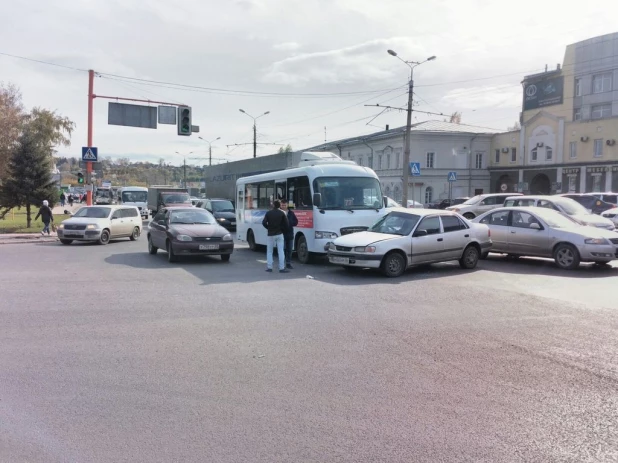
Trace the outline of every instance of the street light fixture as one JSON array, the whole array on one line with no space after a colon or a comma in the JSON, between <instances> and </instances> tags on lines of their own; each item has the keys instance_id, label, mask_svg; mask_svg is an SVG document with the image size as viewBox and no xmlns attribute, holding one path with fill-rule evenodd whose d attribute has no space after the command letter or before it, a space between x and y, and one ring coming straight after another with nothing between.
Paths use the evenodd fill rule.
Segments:
<instances>
[{"instance_id":1,"label":"street light fixture","mask_svg":"<svg viewBox=\"0 0 618 463\"><path fill-rule=\"evenodd\" d=\"M415 61L408 61L404 60L393 50L390 49L386 51L390 55L395 57L410 67L410 73L408 99L406 133L406 143L404 152L403 167L404 167L403 174L402 205L407 208L410 168L411 133L413 105L413 90L414 86L413 75L414 68L426 62L435 60L437 56L431 56L424 60L419 62ZM412 200L414 203L414 185L412 191Z\"/></svg>"},{"instance_id":2,"label":"street light fixture","mask_svg":"<svg viewBox=\"0 0 618 463\"><path fill-rule=\"evenodd\" d=\"M211 144L215 141L220 140L221 137L218 137L211 141L209 141L200 136L197 137L209 145L209 166L212 166L212 148Z\"/></svg>"},{"instance_id":3,"label":"street light fixture","mask_svg":"<svg viewBox=\"0 0 618 463\"><path fill-rule=\"evenodd\" d=\"M256 158L257 139L256 124L256 120L266 115L270 114L270 111L267 111L260 115L256 117L254 117L249 114L244 110L243 109L239 109L240 112L252 118L254 122L253 127L253 157Z\"/></svg>"}]
</instances>

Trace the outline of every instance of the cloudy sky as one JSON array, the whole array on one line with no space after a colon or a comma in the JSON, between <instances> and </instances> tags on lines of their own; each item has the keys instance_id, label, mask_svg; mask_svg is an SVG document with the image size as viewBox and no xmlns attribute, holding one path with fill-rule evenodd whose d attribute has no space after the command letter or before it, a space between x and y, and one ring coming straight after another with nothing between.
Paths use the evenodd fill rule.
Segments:
<instances>
[{"instance_id":1,"label":"cloudy sky","mask_svg":"<svg viewBox=\"0 0 618 463\"><path fill-rule=\"evenodd\" d=\"M71 69L0 55L0 81L16 83L22 90L25 105L52 108L76 121L77 127L71 148L60 148L60 154L78 156L86 141L88 74L80 70L94 69L101 74L95 79L95 94L187 104L193 108L193 123L201 127L200 135L208 140L222 137L213 144L213 157L232 161L252 156L252 146L232 146L252 142L252 120L238 109L256 116L270 110L270 114L258 119L258 156L274 153L280 145L290 143L294 149L304 149L322 142L376 131L389 124L393 127L405 124L405 112L383 112L366 104L405 106L408 68L385 51L392 48L406 60L419 61L436 54L437 60L423 64L415 72L416 110L440 113L462 112L464 123L499 129L512 125L519 117L522 76L562 62L566 44L618 30L618 2L593 2L579 8L565 8L564 1L420 0L158 0L32 0L25 2L1 0L0 52L57 64ZM207 144L194 136L178 137L174 126L162 125L156 130L107 126L107 99L95 101L94 145L99 147L99 155L156 161L161 158L178 166L184 156L202 158L207 155ZM442 119L415 112L415 120Z\"/></svg>"}]
</instances>

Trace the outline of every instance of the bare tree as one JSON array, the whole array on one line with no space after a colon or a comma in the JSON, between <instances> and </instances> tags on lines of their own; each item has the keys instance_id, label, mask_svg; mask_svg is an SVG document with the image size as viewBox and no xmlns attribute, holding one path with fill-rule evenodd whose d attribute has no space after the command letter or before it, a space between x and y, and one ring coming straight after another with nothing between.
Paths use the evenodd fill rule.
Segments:
<instances>
[{"instance_id":1,"label":"bare tree","mask_svg":"<svg viewBox=\"0 0 618 463\"><path fill-rule=\"evenodd\" d=\"M457 124L461 124L462 116L461 112L457 112L457 111L451 114L449 122L452 123Z\"/></svg>"},{"instance_id":2,"label":"bare tree","mask_svg":"<svg viewBox=\"0 0 618 463\"><path fill-rule=\"evenodd\" d=\"M513 126L507 128L507 131L516 131L521 129L521 125L520 125L519 121L516 121Z\"/></svg>"}]
</instances>

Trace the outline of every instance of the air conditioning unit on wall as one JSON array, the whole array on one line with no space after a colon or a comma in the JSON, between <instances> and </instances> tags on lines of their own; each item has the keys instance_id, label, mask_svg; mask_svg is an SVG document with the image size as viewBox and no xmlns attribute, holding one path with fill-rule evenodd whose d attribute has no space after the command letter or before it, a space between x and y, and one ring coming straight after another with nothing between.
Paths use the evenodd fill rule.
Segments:
<instances>
[{"instance_id":1,"label":"air conditioning unit on wall","mask_svg":"<svg viewBox=\"0 0 618 463\"><path fill-rule=\"evenodd\" d=\"M544 143L543 142L539 142L535 145L538 147L543 147L544 145Z\"/></svg>"},{"instance_id":2,"label":"air conditioning unit on wall","mask_svg":"<svg viewBox=\"0 0 618 463\"><path fill-rule=\"evenodd\" d=\"M587 136L583 136L579 139L583 142L587 142L589 139L589 137Z\"/></svg>"},{"instance_id":3,"label":"air conditioning unit on wall","mask_svg":"<svg viewBox=\"0 0 618 463\"><path fill-rule=\"evenodd\" d=\"M614 139L608 139L606 142L607 145L610 146L614 146L616 142L616 140Z\"/></svg>"},{"instance_id":4,"label":"air conditioning unit on wall","mask_svg":"<svg viewBox=\"0 0 618 463\"><path fill-rule=\"evenodd\" d=\"M502 153L507 153L509 152L509 148L505 148L507 147L503 148L502 149Z\"/></svg>"}]
</instances>

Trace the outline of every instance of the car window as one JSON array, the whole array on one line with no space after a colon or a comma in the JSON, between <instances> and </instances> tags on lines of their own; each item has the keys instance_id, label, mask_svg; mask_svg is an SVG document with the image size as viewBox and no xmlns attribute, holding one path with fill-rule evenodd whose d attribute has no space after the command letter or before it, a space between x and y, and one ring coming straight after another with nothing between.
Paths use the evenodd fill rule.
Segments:
<instances>
[{"instance_id":1,"label":"car window","mask_svg":"<svg viewBox=\"0 0 618 463\"><path fill-rule=\"evenodd\" d=\"M165 220L165 211L159 211L152 220L154 221L152 222L158 222L161 220Z\"/></svg>"},{"instance_id":2,"label":"car window","mask_svg":"<svg viewBox=\"0 0 618 463\"><path fill-rule=\"evenodd\" d=\"M427 217L423 219L417 229L418 230L426 230L427 234L430 235L435 234L439 234L441 230L440 229L440 221L439 217L436 216L432 217Z\"/></svg>"},{"instance_id":3,"label":"car window","mask_svg":"<svg viewBox=\"0 0 618 463\"><path fill-rule=\"evenodd\" d=\"M513 211L512 222L512 226L518 228L530 228L530 224L536 223L540 225L539 221L533 216L527 212L517 211Z\"/></svg>"},{"instance_id":4,"label":"car window","mask_svg":"<svg viewBox=\"0 0 618 463\"><path fill-rule=\"evenodd\" d=\"M369 230L375 233L396 234L404 236L410 234L414 227L419 221L420 217L417 215L395 212L391 212L383 217L374 224Z\"/></svg>"},{"instance_id":5,"label":"car window","mask_svg":"<svg viewBox=\"0 0 618 463\"><path fill-rule=\"evenodd\" d=\"M444 233L450 232L457 231L464 229L468 229L459 218L455 216L445 215L441 217Z\"/></svg>"},{"instance_id":6,"label":"car window","mask_svg":"<svg viewBox=\"0 0 618 463\"><path fill-rule=\"evenodd\" d=\"M123 217L122 210L116 210L112 215L112 219L115 219Z\"/></svg>"},{"instance_id":7,"label":"car window","mask_svg":"<svg viewBox=\"0 0 618 463\"><path fill-rule=\"evenodd\" d=\"M497 201L497 197L493 196L491 196L482 200L481 205L495 205L497 204L496 199Z\"/></svg>"},{"instance_id":8,"label":"car window","mask_svg":"<svg viewBox=\"0 0 618 463\"><path fill-rule=\"evenodd\" d=\"M615 204L618 202L618 195L603 195L603 197L602 199L607 202L609 202Z\"/></svg>"},{"instance_id":9,"label":"car window","mask_svg":"<svg viewBox=\"0 0 618 463\"><path fill-rule=\"evenodd\" d=\"M508 224L509 211L499 211L491 214L483 218L480 222L488 225L507 226Z\"/></svg>"},{"instance_id":10,"label":"car window","mask_svg":"<svg viewBox=\"0 0 618 463\"><path fill-rule=\"evenodd\" d=\"M538 204L538 207L541 207L551 209L558 211L560 211L560 210L553 202L546 200L539 200Z\"/></svg>"},{"instance_id":11,"label":"car window","mask_svg":"<svg viewBox=\"0 0 618 463\"><path fill-rule=\"evenodd\" d=\"M515 206L516 202L516 200L511 199L509 200L505 200L504 204L502 205L505 207L511 207Z\"/></svg>"},{"instance_id":12,"label":"car window","mask_svg":"<svg viewBox=\"0 0 618 463\"><path fill-rule=\"evenodd\" d=\"M134 217L138 217L138 213L137 209L133 208L127 208L122 210L123 212L123 217L130 218Z\"/></svg>"}]
</instances>

